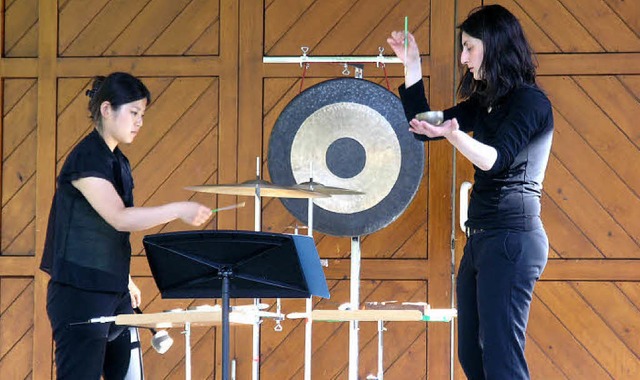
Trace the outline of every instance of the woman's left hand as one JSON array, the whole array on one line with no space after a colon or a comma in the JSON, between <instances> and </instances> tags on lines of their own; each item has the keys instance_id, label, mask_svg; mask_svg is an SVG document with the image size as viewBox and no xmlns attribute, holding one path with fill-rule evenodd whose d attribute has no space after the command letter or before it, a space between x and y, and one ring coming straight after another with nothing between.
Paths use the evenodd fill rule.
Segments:
<instances>
[{"instance_id":1,"label":"woman's left hand","mask_svg":"<svg viewBox=\"0 0 640 380\"><path fill-rule=\"evenodd\" d=\"M131 299L131 304L133 309L134 308L139 307L141 304L141 293L140 289L136 286L130 276L129 278L129 282L128 287Z\"/></svg>"},{"instance_id":2,"label":"woman's left hand","mask_svg":"<svg viewBox=\"0 0 640 380\"><path fill-rule=\"evenodd\" d=\"M416 134L424 135L430 138L435 138L442 137L446 138L452 134L455 131L459 130L459 126L457 120L455 118L445 121L441 124L437 126L429 123L425 121L421 121L416 119L410 121L410 126L409 131L410 131Z\"/></svg>"}]
</instances>

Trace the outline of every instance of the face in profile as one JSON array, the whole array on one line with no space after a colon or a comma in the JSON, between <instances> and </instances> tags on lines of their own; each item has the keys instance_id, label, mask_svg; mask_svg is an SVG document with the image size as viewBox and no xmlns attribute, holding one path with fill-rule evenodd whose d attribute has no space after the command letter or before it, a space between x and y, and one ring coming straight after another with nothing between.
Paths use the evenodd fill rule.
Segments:
<instances>
[{"instance_id":1,"label":"face in profile","mask_svg":"<svg viewBox=\"0 0 640 380\"><path fill-rule=\"evenodd\" d=\"M121 143L126 144L132 143L143 124L143 119L147 103L146 97L139 100L124 104L116 109L112 108L109 102L103 102L102 113L103 137L109 146L114 146Z\"/></svg>"},{"instance_id":2,"label":"face in profile","mask_svg":"<svg viewBox=\"0 0 640 380\"><path fill-rule=\"evenodd\" d=\"M461 56L461 64L466 65L470 72L472 73L475 80L479 80L483 79L483 74L481 70L484 54L484 46L482 40L473 37L462 31L461 36L462 49Z\"/></svg>"}]
</instances>

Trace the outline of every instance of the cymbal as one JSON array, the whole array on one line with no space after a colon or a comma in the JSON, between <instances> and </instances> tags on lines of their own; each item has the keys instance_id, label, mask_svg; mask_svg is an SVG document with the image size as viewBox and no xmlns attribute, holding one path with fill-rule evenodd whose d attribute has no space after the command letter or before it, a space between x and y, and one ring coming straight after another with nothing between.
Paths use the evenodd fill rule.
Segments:
<instances>
[{"instance_id":1,"label":"cymbal","mask_svg":"<svg viewBox=\"0 0 640 380\"><path fill-rule=\"evenodd\" d=\"M291 186L297 189L299 189L316 192L328 195L362 195L366 193L358 191L342 188L336 187L326 186L320 183L312 181L308 182L310 181Z\"/></svg>"},{"instance_id":2,"label":"cymbal","mask_svg":"<svg viewBox=\"0 0 640 380\"><path fill-rule=\"evenodd\" d=\"M238 184L201 185L184 187L185 189L200 192L220 194L246 196L252 196L256 195L256 188L258 188L261 197L297 198L325 198L330 196L320 192L285 186L275 185L267 181L261 180L251 180Z\"/></svg>"}]
</instances>

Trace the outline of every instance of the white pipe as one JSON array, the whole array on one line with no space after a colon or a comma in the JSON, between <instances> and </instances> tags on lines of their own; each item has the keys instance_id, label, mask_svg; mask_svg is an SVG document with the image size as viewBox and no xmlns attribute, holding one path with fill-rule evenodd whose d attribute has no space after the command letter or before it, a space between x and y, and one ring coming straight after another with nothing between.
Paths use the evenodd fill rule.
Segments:
<instances>
[{"instance_id":1,"label":"white pipe","mask_svg":"<svg viewBox=\"0 0 640 380\"><path fill-rule=\"evenodd\" d=\"M301 65L304 63L375 63L379 64L398 63L403 63L398 57L374 56L315 56L315 57L303 55L304 56L289 56L269 57L267 56L263 57L263 63L297 63Z\"/></svg>"},{"instance_id":2,"label":"white pipe","mask_svg":"<svg viewBox=\"0 0 640 380\"><path fill-rule=\"evenodd\" d=\"M186 322L184 326L185 342L185 380L191 380L191 355L190 338L191 334L190 323Z\"/></svg>"},{"instance_id":3,"label":"white pipe","mask_svg":"<svg viewBox=\"0 0 640 380\"><path fill-rule=\"evenodd\" d=\"M383 336L385 328L384 327L384 321L380 320L378 322L378 367L377 380L384 380L383 354Z\"/></svg>"},{"instance_id":4,"label":"white pipe","mask_svg":"<svg viewBox=\"0 0 640 380\"><path fill-rule=\"evenodd\" d=\"M468 218L469 191L471 190L472 186L471 182L466 181L461 184L460 189L460 194L459 199L460 197L459 218L459 225L462 232L466 232L466 228L465 224Z\"/></svg>"},{"instance_id":5,"label":"white pipe","mask_svg":"<svg viewBox=\"0 0 640 380\"><path fill-rule=\"evenodd\" d=\"M360 237L351 237L351 252L350 301L351 310L355 310L359 309L359 301L360 271L361 260L360 243ZM358 330L359 328L358 321L350 321L349 340L349 380L358 380L359 348Z\"/></svg>"},{"instance_id":6,"label":"white pipe","mask_svg":"<svg viewBox=\"0 0 640 380\"><path fill-rule=\"evenodd\" d=\"M260 328L261 328L259 319L253 324L252 335L252 380L259 380L260 374L260 337L261 333ZM261 198L259 182L256 184L255 199L255 206L254 210L255 221L254 225L256 233L261 231ZM256 175L258 182L260 179L260 166L261 162L260 157L256 157ZM254 304L257 308L260 303L260 298L254 298Z\"/></svg>"}]
</instances>

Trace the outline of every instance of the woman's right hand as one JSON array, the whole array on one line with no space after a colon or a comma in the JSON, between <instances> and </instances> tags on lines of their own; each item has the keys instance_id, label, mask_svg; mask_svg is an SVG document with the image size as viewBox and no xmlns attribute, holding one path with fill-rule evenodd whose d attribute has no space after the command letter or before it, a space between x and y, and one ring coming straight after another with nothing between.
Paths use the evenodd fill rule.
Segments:
<instances>
[{"instance_id":1,"label":"woman's right hand","mask_svg":"<svg viewBox=\"0 0 640 380\"><path fill-rule=\"evenodd\" d=\"M410 66L413 64L420 64L420 55L418 47L414 37L411 33L408 33L408 38L407 55L405 58L405 36L403 31L393 31L387 41L391 47L395 54L406 66Z\"/></svg>"},{"instance_id":2,"label":"woman's right hand","mask_svg":"<svg viewBox=\"0 0 640 380\"><path fill-rule=\"evenodd\" d=\"M178 212L178 217L184 222L191 225L195 226L199 226L203 224L208 221L211 217L213 213L211 208L196 202L187 201L183 202L177 202Z\"/></svg>"}]
</instances>

